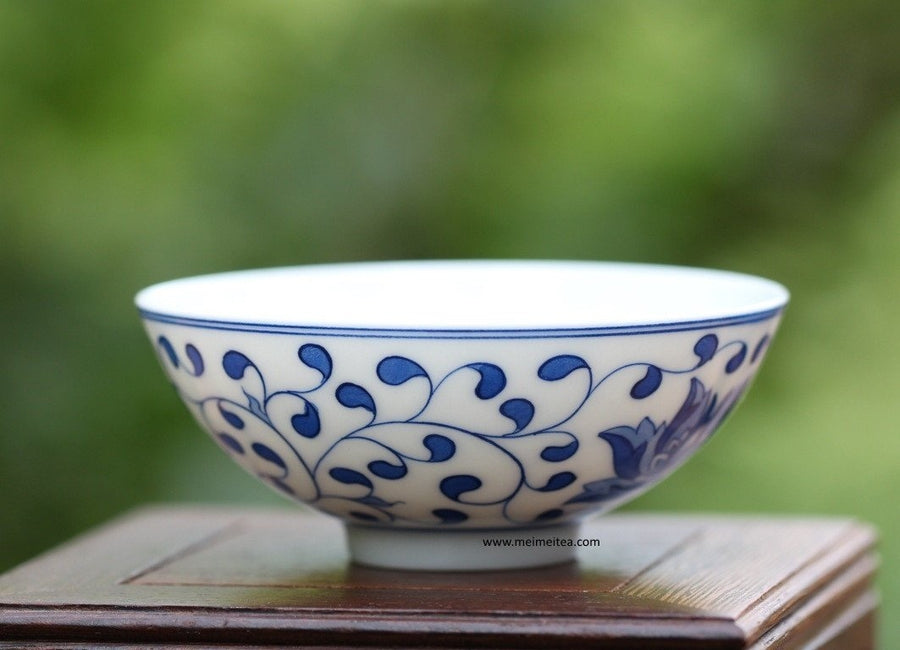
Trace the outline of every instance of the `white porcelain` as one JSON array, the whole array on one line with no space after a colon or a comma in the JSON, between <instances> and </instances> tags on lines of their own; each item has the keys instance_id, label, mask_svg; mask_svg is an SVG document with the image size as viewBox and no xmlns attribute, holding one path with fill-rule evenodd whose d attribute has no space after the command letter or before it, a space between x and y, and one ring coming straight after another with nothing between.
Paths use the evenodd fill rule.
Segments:
<instances>
[{"instance_id":1,"label":"white porcelain","mask_svg":"<svg viewBox=\"0 0 900 650\"><path fill-rule=\"evenodd\" d=\"M243 467L286 495L346 521L351 555L357 562L386 567L442 570L508 568L562 562L575 556L578 521L586 515L608 510L646 490L679 466L709 437L734 406L757 371L789 297L776 282L728 272L660 266L580 262L438 261L325 265L228 273L166 282L141 291L135 300L165 372L201 426ZM510 539L507 547L485 547L488 538Z\"/></svg>"}]
</instances>

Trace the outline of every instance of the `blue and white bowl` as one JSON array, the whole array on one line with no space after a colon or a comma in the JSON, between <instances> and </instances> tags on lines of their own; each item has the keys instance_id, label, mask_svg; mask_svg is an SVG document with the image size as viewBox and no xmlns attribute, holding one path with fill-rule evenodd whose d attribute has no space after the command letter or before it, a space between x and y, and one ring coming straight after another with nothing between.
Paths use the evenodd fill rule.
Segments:
<instances>
[{"instance_id":1,"label":"blue and white bowl","mask_svg":"<svg viewBox=\"0 0 900 650\"><path fill-rule=\"evenodd\" d=\"M580 262L508 261L438 261L327 265L236 272L170 281L142 290L135 300L164 370L197 421L230 456L277 491L346 521L351 556L358 562L377 566L424 569L486 569L542 565L571 559L577 549L578 522L589 514L607 511L651 487L677 468L705 442L737 403L758 370L789 297L786 289L773 281L729 272L663 266Z\"/></svg>"}]
</instances>

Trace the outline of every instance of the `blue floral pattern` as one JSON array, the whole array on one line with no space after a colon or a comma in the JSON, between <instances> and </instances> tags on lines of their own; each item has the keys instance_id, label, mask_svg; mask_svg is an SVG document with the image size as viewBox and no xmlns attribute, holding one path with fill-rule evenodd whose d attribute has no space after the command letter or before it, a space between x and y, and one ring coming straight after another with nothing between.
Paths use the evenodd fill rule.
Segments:
<instances>
[{"instance_id":1,"label":"blue floral pattern","mask_svg":"<svg viewBox=\"0 0 900 650\"><path fill-rule=\"evenodd\" d=\"M291 387L271 387L266 365L232 343L205 346L202 341L173 343L174 335L155 335L162 364L197 419L240 464L286 495L358 523L427 527L524 525L572 518L601 506L609 508L667 475L703 444L739 400L771 336L765 332L753 340L721 341L718 333L693 334L680 368L649 362L626 362L602 373L577 352L552 354L531 367L529 381L541 388L560 388L548 398L492 359L475 357L466 363L441 369L438 363L399 354L383 354L365 373L343 369L323 340L297 341L293 358L285 361L297 376ZM611 398L629 406L621 412L635 415L607 426L591 428ZM719 374L737 377L722 394L711 388ZM436 498L416 499L422 484L435 492ZM221 387L213 394L197 393L211 385ZM658 403L672 406L650 406L664 392L670 396ZM706 371L719 359L715 373Z\"/></svg>"},{"instance_id":2,"label":"blue floral pattern","mask_svg":"<svg viewBox=\"0 0 900 650\"><path fill-rule=\"evenodd\" d=\"M645 416L636 426L622 425L601 432L599 436L610 444L614 458L615 476L586 483L583 487L583 492L568 500L566 504L589 503L607 500L649 484L657 475L669 473L690 456L706 439L731 410L744 390L745 386L730 392L720 401L715 393L706 389L698 379L693 378L685 401L669 423L663 422L658 425Z\"/></svg>"}]
</instances>

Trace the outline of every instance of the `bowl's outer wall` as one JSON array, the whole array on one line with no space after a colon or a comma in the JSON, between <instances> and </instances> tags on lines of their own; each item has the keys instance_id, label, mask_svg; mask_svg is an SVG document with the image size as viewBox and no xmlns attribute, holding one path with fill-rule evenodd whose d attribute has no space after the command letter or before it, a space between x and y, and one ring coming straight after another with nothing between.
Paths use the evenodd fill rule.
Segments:
<instances>
[{"instance_id":1,"label":"bowl's outer wall","mask_svg":"<svg viewBox=\"0 0 900 650\"><path fill-rule=\"evenodd\" d=\"M164 322L145 315L145 327L168 377L200 425L243 467L285 495L352 522L395 526L496 528L554 523L609 509L649 488L686 460L714 431L744 393L758 369L780 320L780 311L733 325L696 324L684 330L610 334L560 331L549 335L418 336L314 331L250 331Z\"/></svg>"}]
</instances>

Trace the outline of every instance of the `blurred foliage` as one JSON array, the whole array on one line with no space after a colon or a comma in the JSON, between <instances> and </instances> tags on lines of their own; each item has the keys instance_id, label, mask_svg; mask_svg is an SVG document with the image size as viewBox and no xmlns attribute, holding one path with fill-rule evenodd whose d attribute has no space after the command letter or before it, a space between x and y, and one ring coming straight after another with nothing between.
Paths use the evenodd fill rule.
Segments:
<instances>
[{"instance_id":1,"label":"blurred foliage","mask_svg":"<svg viewBox=\"0 0 900 650\"><path fill-rule=\"evenodd\" d=\"M0 570L130 507L155 500L281 502L204 440L162 377L131 303L135 290L162 279L224 269L360 259L488 256L636 260L738 269L779 279L794 293L782 330L754 390L720 435L686 467L631 508L847 514L874 522L883 534L883 621L900 620L900 519L897 514L900 439L893 427L900 382L898 280L900 244L900 6L888 0L822 3L408 1L219 1L157 2L4 0L0 5L0 332L4 345L0 383ZM885 647L900 646L900 631L884 626Z\"/></svg>"}]
</instances>

